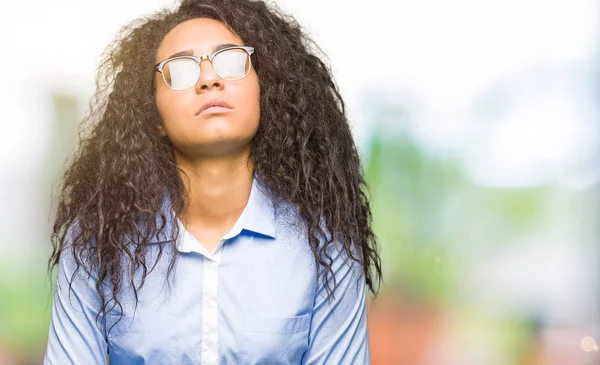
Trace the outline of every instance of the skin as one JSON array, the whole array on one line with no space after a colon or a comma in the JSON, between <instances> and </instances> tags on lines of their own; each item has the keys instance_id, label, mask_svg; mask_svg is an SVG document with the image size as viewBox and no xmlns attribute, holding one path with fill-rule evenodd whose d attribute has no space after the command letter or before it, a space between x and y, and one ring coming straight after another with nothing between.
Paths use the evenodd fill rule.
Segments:
<instances>
[{"instance_id":1,"label":"skin","mask_svg":"<svg viewBox=\"0 0 600 365\"><path fill-rule=\"evenodd\" d=\"M209 252L213 252L220 240L234 225L247 203L252 185L253 162L249 158L252 140L258 128L260 116L260 90L258 78L253 68L245 79L234 81L225 81L215 73L208 59L201 62L201 76L196 85L190 89L179 91L169 90L160 74L156 73L156 104L163 123L158 128L158 134L168 137L174 147L175 158L179 168L185 172L181 177L189 193L189 207L180 218L187 230L196 237ZM156 64L177 52L190 49L196 57L212 53L218 44L229 44L244 45L243 41L222 23L216 20L203 18L189 20L179 24L165 36L157 52ZM195 116L198 108L211 98L219 98L231 105L233 109L225 113Z\"/></svg>"}]
</instances>

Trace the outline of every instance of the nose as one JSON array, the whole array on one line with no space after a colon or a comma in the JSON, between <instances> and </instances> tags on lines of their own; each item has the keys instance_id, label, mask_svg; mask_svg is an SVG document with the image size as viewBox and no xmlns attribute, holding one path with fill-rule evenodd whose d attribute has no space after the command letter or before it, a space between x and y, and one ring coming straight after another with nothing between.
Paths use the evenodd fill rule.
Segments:
<instances>
[{"instance_id":1,"label":"nose","mask_svg":"<svg viewBox=\"0 0 600 365\"><path fill-rule=\"evenodd\" d=\"M209 59L203 59L200 63L200 76L196 86L197 93L203 91L213 88L223 88L223 83L220 77L215 72Z\"/></svg>"}]
</instances>

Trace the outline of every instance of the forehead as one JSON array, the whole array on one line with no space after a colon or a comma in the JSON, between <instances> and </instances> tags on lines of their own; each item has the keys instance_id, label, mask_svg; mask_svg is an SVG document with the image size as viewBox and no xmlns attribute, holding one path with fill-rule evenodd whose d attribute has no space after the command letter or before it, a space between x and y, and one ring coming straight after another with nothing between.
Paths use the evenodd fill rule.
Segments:
<instances>
[{"instance_id":1,"label":"forehead","mask_svg":"<svg viewBox=\"0 0 600 365\"><path fill-rule=\"evenodd\" d=\"M229 43L242 45L243 43L241 39L230 31L224 24L217 20L206 18L197 18L182 22L169 31L163 39L158 49L157 56L158 61L165 59L174 53L189 49L193 50L195 55L203 55L213 53L213 47L217 45Z\"/></svg>"}]
</instances>

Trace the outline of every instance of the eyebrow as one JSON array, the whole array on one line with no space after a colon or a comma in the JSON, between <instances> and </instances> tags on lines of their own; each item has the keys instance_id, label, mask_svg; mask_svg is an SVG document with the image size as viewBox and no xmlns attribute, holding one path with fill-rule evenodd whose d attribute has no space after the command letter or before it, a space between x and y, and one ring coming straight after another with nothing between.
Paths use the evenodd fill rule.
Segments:
<instances>
[{"instance_id":1,"label":"eyebrow","mask_svg":"<svg viewBox=\"0 0 600 365\"><path fill-rule=\"evenodd\" d=\"M180 51L173 54L166 58L167 59L180 56L193 56L194 54L193 50L189 49L181 51ZM227 43L225 44L219 44L213 47L213 53L228 47L239 46L241 46L236 44Z\"/></svg>"}]
</instances>

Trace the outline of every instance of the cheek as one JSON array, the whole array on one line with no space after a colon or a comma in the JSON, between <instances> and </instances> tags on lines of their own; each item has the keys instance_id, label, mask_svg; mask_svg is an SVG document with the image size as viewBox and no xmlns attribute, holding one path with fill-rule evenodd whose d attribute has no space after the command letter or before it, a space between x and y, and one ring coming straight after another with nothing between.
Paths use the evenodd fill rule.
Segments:
<instances>
[{"instance_id":1,"label":"cheek","mask_svg":"<svg viewBox=\"0 0 600 365\"><path fill-rule=\"evenodd\" d=\"M166 95L162 92L158 91L156 94L155 99L156 106L160 116L163 121L167 119L167 115L169 114L169 104Z\"/></svg>"},{"instance_id":2,"label":"cheek","mask_svg":"<svg viewBox=\"0 0 600 365\"><path fill-rule=\"evenodd\" d=\"M159 91L156 95L155 100L158 112L161 118L167 126L173 122L181 118L182 108L180 104L183 98L175 96L178 96L173 93L163 91Z\"/></svg>"},{"instance_id":3,"label":"cheek","mask_svg":"<svg viewBox=\"0 0 600 365\"><path fill-rule=\"evenodd\" d=\"M245 99L244 97L245 106L250 113L248 117L257 122L260 117L260 86L258 80L256 76L245 86L247 86L244 91Z\"/></svg>"},{"instance_id":4,"label":"cheek","mask_svg":"<svg viewBox=\"0 0 600 365\"><path fill-rule=\"evenodd\" d=\"M173 113L174 109L172 106L172 102L166 92L159 92L156 96L156 103L159 113L163 120L167 120L171 118L168 117Z\"/></svg>"}]
</instances>

